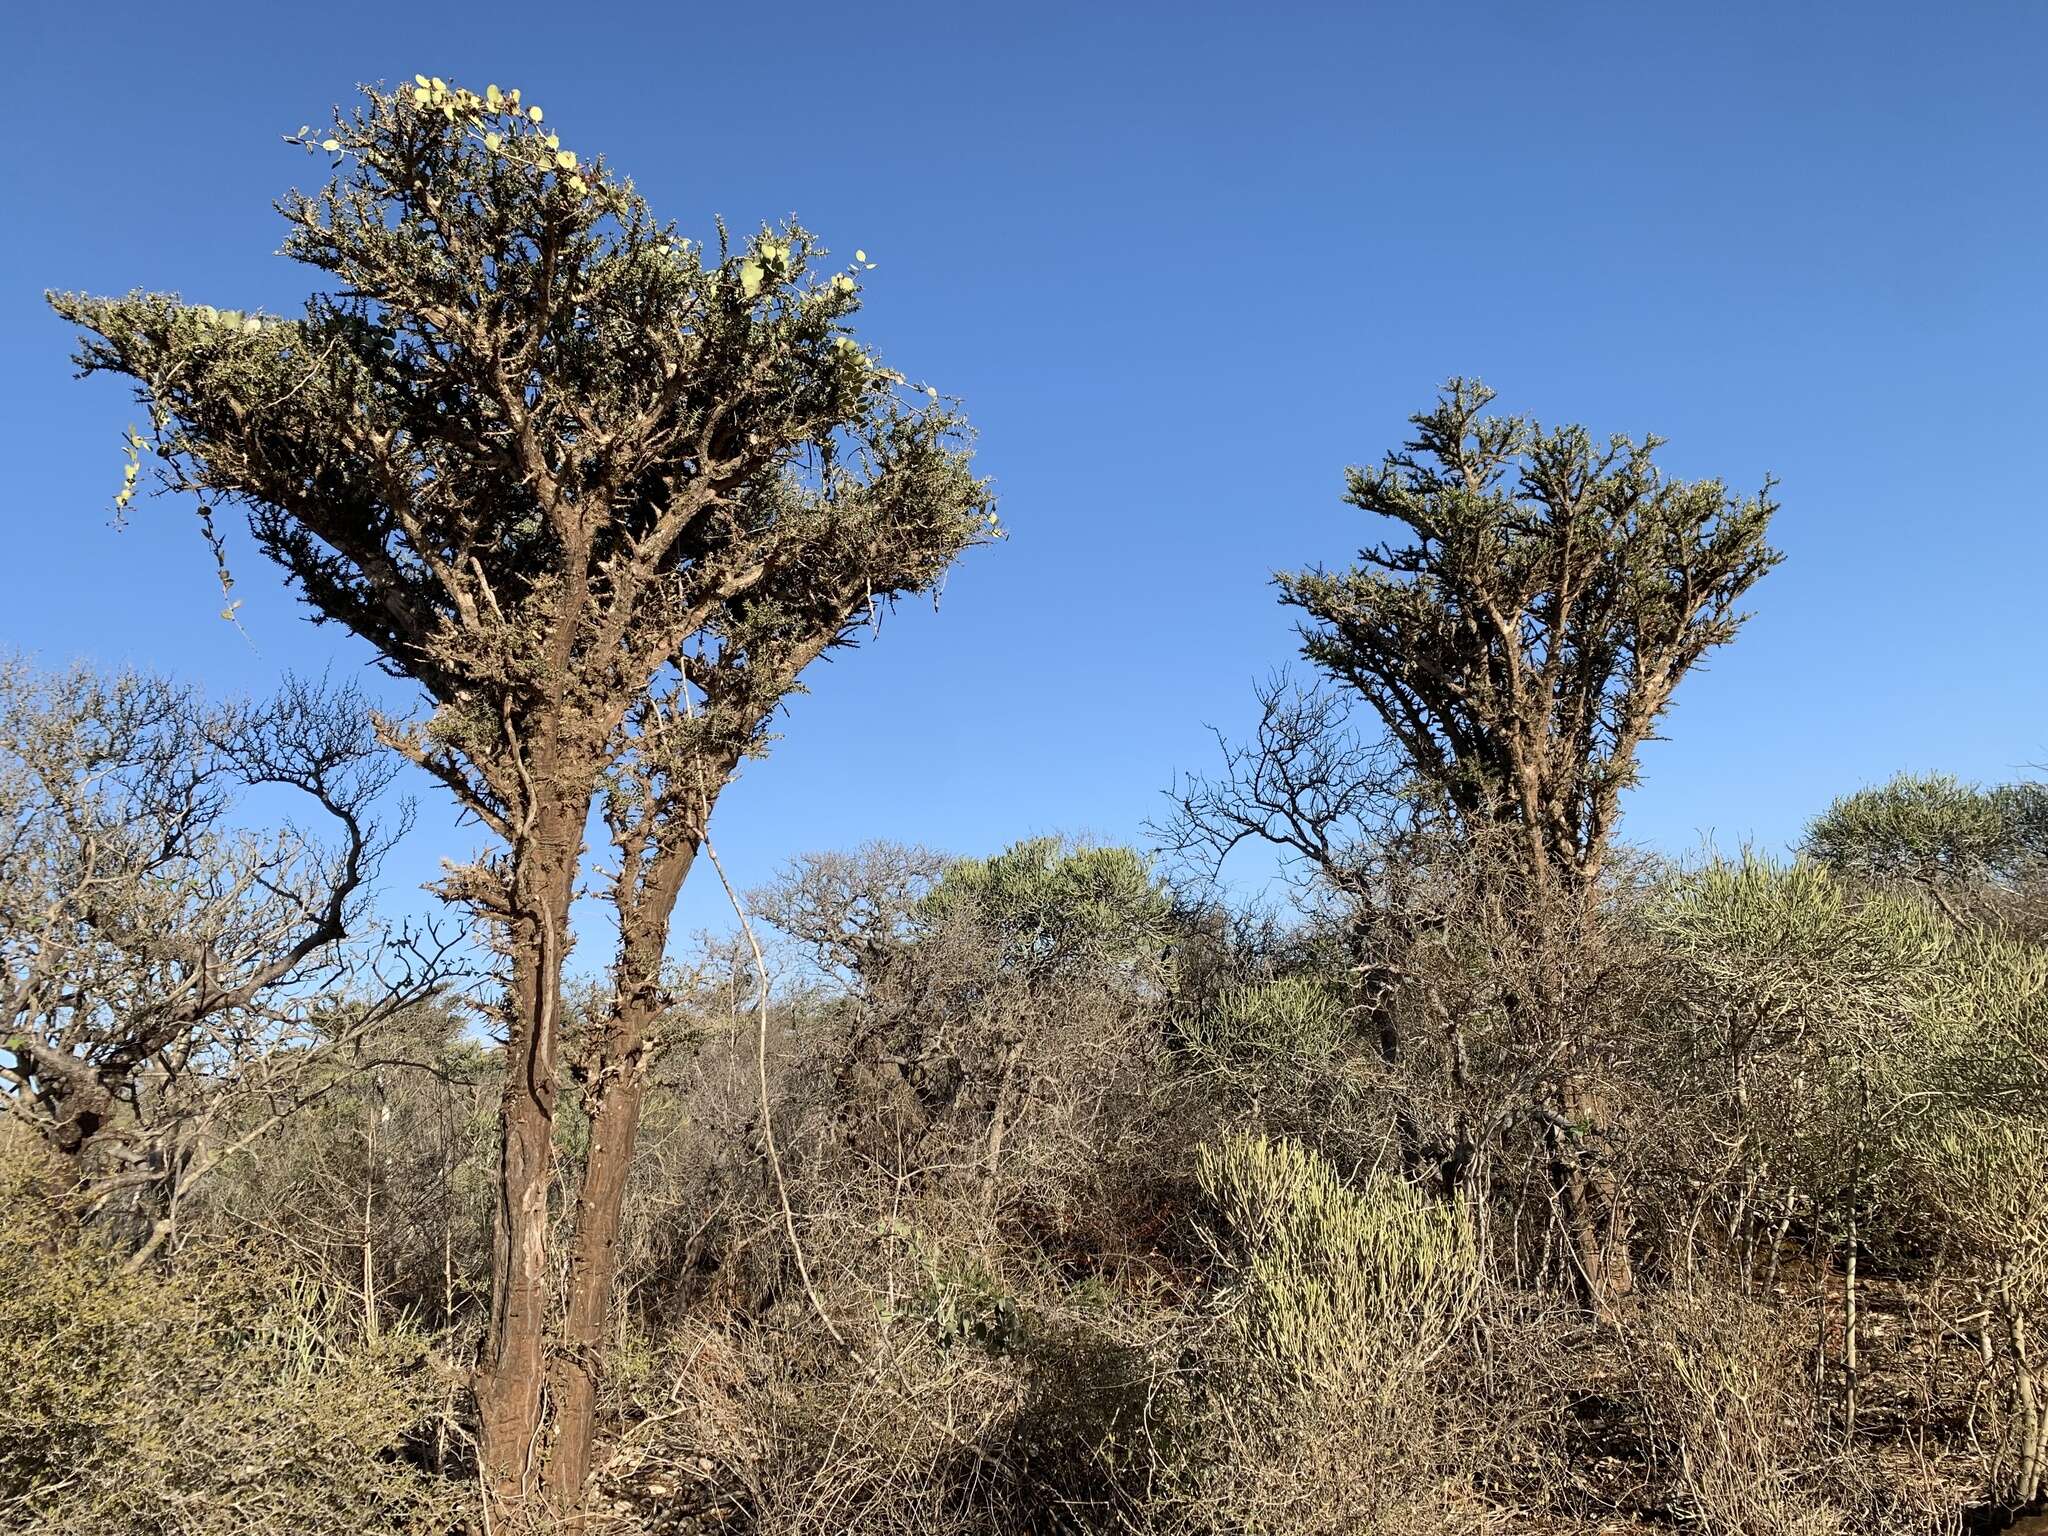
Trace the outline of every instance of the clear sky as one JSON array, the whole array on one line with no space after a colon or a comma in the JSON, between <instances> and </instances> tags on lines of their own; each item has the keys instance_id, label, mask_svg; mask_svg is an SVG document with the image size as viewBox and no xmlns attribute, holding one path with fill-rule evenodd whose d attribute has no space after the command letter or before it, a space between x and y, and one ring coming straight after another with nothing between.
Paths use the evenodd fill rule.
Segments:
<instances>
[{"instance_id":1,"label":"clear sky","mask_svg":"<svg viewBox=\"0 0 2048 1536\"><path fill-rule=\"evenodd\" d=\"M65 328L41 306L44 287L173 289L222 306L294 309L311 277L280 259L272 197L323 168L279 140L366 81L429 74L523 89L578 146L604 149L689 236L796 212L837 251L871 255L864 333L893 365L965 398L1013 537L964 561L940 604L901 611L874 645L817 670L778 747L721 801L713 834L743 884L795 852L885 835L975 853L1045 830L1135 839L1175 771L1211 762L1205 724L1245 726L1253 680L1292 652L1270 571L1348 557L1366 531L1339 499L1345 464L1379 456L1450 373L1485 377L1509 409L1669 439L1668 467L1745 486L1780 476L1785 564L1756 590L1751 628L1684 687L1624 824L1630 838L1682 852L1704 837L1782 847L1831 795L1910 767L1996 781L2048 759L2041 447L2048 361L2048 9L2034 4L957 4L121 4L14 0L0 26L7 237L0 241L0 404L12 453L0 641L51 661L148 662L221 691L265 687L281 668L360 667L361 647L306 620L246 545L236 555L247 638L228 625L187 505L140 504L123 533L107 525L131 408L114 381L70 382ZM392 871L396 896L471 841L424 785L422 826ZM720 896L707 878L686 897L685 923L717 922Z\"/></svg>"}]
</instances>

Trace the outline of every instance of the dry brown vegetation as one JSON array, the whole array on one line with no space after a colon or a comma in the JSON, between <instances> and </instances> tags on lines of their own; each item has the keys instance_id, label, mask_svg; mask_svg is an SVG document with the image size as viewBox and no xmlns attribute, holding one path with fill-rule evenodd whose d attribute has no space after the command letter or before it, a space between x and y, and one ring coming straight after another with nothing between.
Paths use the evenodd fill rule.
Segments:
<instances>
[{"instance_id":1,"label":"dry brown vegetation","mask_svg":"<svg viewBox=\"0 0 2048 1536\"><path fill-rule=\"evenodd\" d=\"M746 953L708 958L673 1021L630 1194L589 1531L1546 1531L1909 1532L1959 1530L1968 1509L2017 1507L2038 1476L2044 1119L2042 957L2022 935L1954 923L1916 893L1859 885L1818 865L1631 872L1577 946L1596 966L1606 1162L1631 1214L1632 1293L1589 1307L1542 1122L1515 1112L1522 1045L1497 1007L1501 947L1484 906L1447 901L1407 984L1362 1006L1345 923L1249 924L1166 888L1135 854L1038 841L978 863L883 847L801 861L755 903L780 929L777 996L762 1017ZM432 1007L382 1025L356 1057L323 1059L331 1091L224 1163L186 1202L169 1255L142 1277L121 1274L113 1229L51 1227L25 1195L7 1226L0 1491L18 1528L38 1530L481 1530L465 1379L487 1302L494 1057ZM578 1119L558 1123L565 1187L583 1153ZM1389 1063L1373 1012L1390 1010L1410 1048ZM1455 898L1475 877L1440 862L1427 881ZM15 1178L36 1183L29 1144L15 1141Z\"/></svg>"}]
</instances>

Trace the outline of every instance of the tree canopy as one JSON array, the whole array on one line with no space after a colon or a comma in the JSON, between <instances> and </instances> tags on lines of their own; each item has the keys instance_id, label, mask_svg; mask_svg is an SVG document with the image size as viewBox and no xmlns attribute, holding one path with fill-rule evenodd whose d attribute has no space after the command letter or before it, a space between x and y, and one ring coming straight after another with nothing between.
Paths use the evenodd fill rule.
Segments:
<instances>
[{"instance_id":1,"label":"tree canopy","mask_svg":"<svg viewBox=\"0 0 2048 1536\"><path fill-rule=\"evenodd\" d=\"M507 827L521 801L519 723L540 702L565 705L580 754L639 757L643 775L669 773L687 741L722 755L758 744L765 713L817 651L848 640L876 602L934 583L955 554L991 529L988 498L967 467L962 418L937 398L911 396L847 331L860 300L860 261L824 273L814 237L793 223L735 243L721 226L709 248L657 220L630 182L568 148L516 91L476 95L436 80L365 98L306 148L332 156L335 176L322 190L285 197L286 253L332 280L294 319L218 308L159 294L53 296L57 310L86 329L80 366L136 379L171 486L248 509L252 533L316 612L364 637L390 670L419 681L440 709L411 750L492 823ZM660 733L621 731L630 703L665 676Z\"/></svg>"},{"instance_id":2,"label":"tree canopy","mask_svg":"<svg viewBox=\"0 0 2048 1536\"><path fill-rule=\"evenodd\" d=\"M1523 830L1535 865L1581 883L1596 875L1636 759L1684 674L1742 625L1741 597L1780 557L1765 541L1775 506L1768 484L1752 498L1733 497L1721 480L1677 481L1654 462L1662 439L1614 437L1601 445L1581 426L1546 429L1527 417L1483 414L1495 395L1479 382L1453 379L1432 409L1412 417L1416 436L1376 465L1348 471L1346 501L1393 526L1398 539L1367 545L1347 570L1311 569L1279 576L1283 601L1302 611L1304 656L1366 698L1421 779L1448 795L1461 812L1511 820Z\"/></svg>"}]
</instances>

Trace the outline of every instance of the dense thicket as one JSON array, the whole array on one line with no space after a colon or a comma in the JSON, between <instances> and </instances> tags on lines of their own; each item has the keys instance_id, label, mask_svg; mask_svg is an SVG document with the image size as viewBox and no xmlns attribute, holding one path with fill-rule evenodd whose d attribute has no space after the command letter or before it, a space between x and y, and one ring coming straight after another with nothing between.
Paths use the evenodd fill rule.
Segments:
<instances>
[{"instance_id":1,"label":"dense thicket","mask_svg":"<svg viewBox=\"0 0 2048 1536\"><path fill-rule=\"evenodd\" d=\"M1355 1004L1341 922L1247 923L1162 883L1136 853L1034 840L979 862L884 846L800 860L752 902L781 934L768 1003L746 950L704 958L668 1024L679 1042L649 1088L645 1152L627 1195L612 1378L601 1401L595 1530L1304 1532L1678 1528L1780 1532L1953 1530L1967 1508L2022 1506L2042 1482L2040 1315L2048 1296L2048 953L2017 933L2032 887L1970 889L1996 923L1959 923L1914 886L1877 886L1819 861L1638 868L1602 928L1611 1000L1597 1022L1622 1083L1608 1145L1628 1202L1636 1291L1588 1311L1542 1145L1507 1134L1519 1088L1492 1075L1486 908L1453 908L1399 1015L1457 1019L1459 1035L1390 1065ZM274 1125L190 1193L156 1277L137 1289L102 1223L43 1225L25 1198L8 1226L1 1492L28 1528L450 1530L476 1515L463 1369L482 1339L490 1264L491 1107L503 1065L445 1013L418 1010L379 1026L354 1059L323 1061L324 1094ZM1403 1135L1491 1123L1454 1185L1404 1163ZM570 1094L556 1133L564 1210L590 1135ZM31 1143L9 1146L16 1179L43 1185Z\"/></svg>"}]
</instances>

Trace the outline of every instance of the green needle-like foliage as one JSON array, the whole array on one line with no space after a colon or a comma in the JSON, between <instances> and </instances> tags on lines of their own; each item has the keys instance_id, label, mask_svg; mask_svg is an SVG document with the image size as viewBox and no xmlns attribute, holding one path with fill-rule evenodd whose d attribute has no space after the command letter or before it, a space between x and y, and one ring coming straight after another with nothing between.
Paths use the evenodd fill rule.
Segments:
<instances>
[{"instance_id":1,"label":"green needle-like foliage","mask_svg":"<svg viewBox=\"0 0 2048 1536\"><path fill-rule=\"evenodd\" d=\"M1056 838L1027 839L988 859L955 861L917 909L917 922L928 929L962 921L972 923L997 951L1004 966L1030 981L1039 982L1104 963L1152 961L1165 946L1172 904L1141 855L1122 847L1066 846Z\"/></svg>"}]
</instances>

